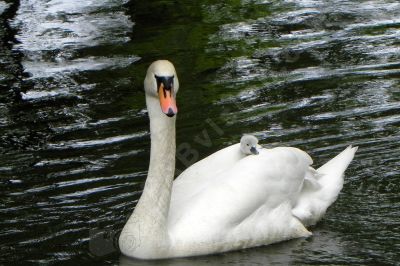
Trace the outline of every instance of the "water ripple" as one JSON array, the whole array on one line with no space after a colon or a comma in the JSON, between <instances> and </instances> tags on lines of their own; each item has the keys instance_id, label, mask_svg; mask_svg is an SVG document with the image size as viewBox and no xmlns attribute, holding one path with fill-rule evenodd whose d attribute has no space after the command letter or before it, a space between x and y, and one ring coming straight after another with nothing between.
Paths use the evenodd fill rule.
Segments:
<instances>
[{"instance_id":1,"label":"water ripple","mask_svg":"<svg viewBox=\"0 0 400 266\"><path fill-rule=\"evenodd\" d=\"M12 85L17 97L0 96L0 140L5 152L0 155L0 197L0 233L2 240L0 264L11 264L7 260L47 264L65 262L81 264L97 263L106 255L110 259L101 263L118 264L118 250L111 244L104 254L96 254L90 246L97 244L93 231L117 236L140 196L147 173L150 143L142 80L149 62L157 57L170 58L176 64L182 86L178 101L181 110L177 122L178 143L188 143L203 157L229 144L236 143L242 133L254 133L265 147L296 146L309 152L318 167L351 143L360 147L346 175L343 191L322 222L315 227L312 241L305 239L219 256L168 261L172 264L272 264L277 265L300 264L396 264L399 215L396 205L399 201L400 115L400 52L400 3L396 1L318 1L310 0L209 2L139 1L117 0L84 1L76 0L21 0L16 16L10 20L17 42L13 47L14 56L19 59L25 73ZM212 140L212 147L205 147L195 141L198 132L206 132ZM210 119L223 130L223 134L213 131L205 122ZM0 15L7 6L0 0ZM0 69L0 82L6 77ZM177 169L184 169L178 160Z\"/></svg>"}]
</instances>

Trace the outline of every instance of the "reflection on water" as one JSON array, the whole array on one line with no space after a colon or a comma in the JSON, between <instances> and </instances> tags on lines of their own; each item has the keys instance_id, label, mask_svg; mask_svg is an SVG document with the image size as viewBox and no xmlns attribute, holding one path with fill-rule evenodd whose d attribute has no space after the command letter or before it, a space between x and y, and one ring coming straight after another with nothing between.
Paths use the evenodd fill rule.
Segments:
<instances>
[{"instance_id":1,"label":"reflection on water","mask_svg":"<svg viewBox=\"0 0 400 266\"><path fill-rule=\"evenodd\" d=\"M262 265L279 265L327 263L341 265L348 263L347 257L335 257L344 255L344 248L351 248L346 246L346 243L338 236L332 232L320 230L313 236L319 240L314 242L312 239L297 239L264 247L260 247L222 254L191 258L182 258L157 261L157 265L193 265L198 266L214 264L215 265L241 265L245 264ZM124 256L120 256L119 265L124 266L146 266L154 265L154 261L145 261L132 259ZM304 254L309 254L309 256L304 257ZM314 259L318 256L318 260Z\"/></svg>"},{"instance_id":2,"label":"reflection on water","mask_svg":"<svg viewBox=\"0 0 400 266\"><path fill-rule=\"evenodd\" d=\"M86 1L44 0L21 0L19 6L0 2L0 18L10 22L0 26L1 43L0 86L4 92L0 99L0 192L0 233L2 240L0 263L11 261L45 263L64 261L81 263L135 265L271 264L276 265L299 264L396 264L399 251L399 232L400 114L400 2L387 0L381 1L231 1L224 3L213 1L138 1L116 0ZM150 143L142 82L147 65L156 58L167 58L175 62L182 86L178 98L180 111L177 126L177 144L188 143L203 157L227 145L238 141L242 133L254 133L265 146L293 145L308 151L319 166L350 143L361 147L348 171L343 191L322 222L312 229L314 237L285 242L270 246L218 255L151 262L133 260L120 256L114 241L139 198L147 172ZM205 130L212 140L212 148L195 141L195 136ZM185 162L177 160L177 170L185 169ZM219 126L223 132L213 131L210 121Z\"/></svg>"}]
</instances>

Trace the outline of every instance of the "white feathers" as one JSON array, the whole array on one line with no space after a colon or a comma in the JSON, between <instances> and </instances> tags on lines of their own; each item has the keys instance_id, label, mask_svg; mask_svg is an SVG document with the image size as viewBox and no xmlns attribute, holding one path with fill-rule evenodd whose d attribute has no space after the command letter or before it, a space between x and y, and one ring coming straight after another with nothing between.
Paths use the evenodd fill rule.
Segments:
<instances>
[{"instance_id":1,"label":"white feathers","mask_svg":"<svg viewBox=\"0 0 400 266\"><path fill-rule=\"evenodd\" d=\"M336 199L343 185L343 176L344 172L352 160L357 149L356 147L349 146L338 155L316 170L311 168L311 169L305 179L305 183L302 191L293 209L292 213L302 221L305 226L313 225L318 222L325 213L327 209Z\"/></svg>"}]
</instances>

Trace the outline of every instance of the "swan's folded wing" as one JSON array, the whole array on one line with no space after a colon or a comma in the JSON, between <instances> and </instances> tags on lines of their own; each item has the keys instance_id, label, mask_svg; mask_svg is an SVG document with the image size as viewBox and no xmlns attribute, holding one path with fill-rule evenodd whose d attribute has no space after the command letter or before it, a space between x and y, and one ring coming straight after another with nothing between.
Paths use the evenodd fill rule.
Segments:
<instances>
[{"instance_id":1,"label":"swan's folded wing","mask_svg":"<svg viewBox=\"0 0 400 266\"><path fill-rule=\"evenodd\" d=\"M192 165L184 171L175 179L173 183L171 200L174 204L178 204L181 202L186 202L192 195L196 194L209 184L215 176L217 178L219 173L227 170L234 166L234 164L245 156L240 151L240 144L234 144L218 151Z\"/></svg>"},{"instance_id":2,"label":"swan's folded wing","mask_svg":"<svg viewBox=\"0 0 400 266\"><path fill-rule=\"evenodd\" d=\"M225 170L233 166L236 162L246 156L240 151L240 144L234 144L218 151L197 162L190 166L181 173L175 180L176 181L183 182L197 180L204 178L210 177L210 173L215 174L223 170ZM178 159L179 159L181 155L177 155ZM181 158L184 162L186 158Z\"/></svg>"},{"instance_id":3,"label":"swan's folded wing","mask_svg":"<svg viewBox=\"0 0 400 266\"><path fill-rule=\"evenodd\" d=\"M188 235L192 235L192 239L201 240L208 237L223 238L241 224L247 224L247 230L264 227L265 232L259 235L264 235L272 225L268 224L275 218L267 215L280 208L279 217L286 217L276 221L283 227L272 231L285 230L285 222L296 226L288 229L280 241L294 237L298 237L299 232L305 232L304 227L292 216L291 208L281 208L282 204L291 206L291 202L299 193L307 170L312 161L308 155L302 151L294 148L276 148L262 152L257 156L249 156L242 159L230 169L211 179L210 183L195 195L189 198L184 204L176 205L171 204L169 223L171 233L177 237L181 236L187 239ZM261 208L264 215L255 215ZM266 214L270 219L262 219ZM254 219L259 216L261 220Z\"/></svg>"}]
</instances>

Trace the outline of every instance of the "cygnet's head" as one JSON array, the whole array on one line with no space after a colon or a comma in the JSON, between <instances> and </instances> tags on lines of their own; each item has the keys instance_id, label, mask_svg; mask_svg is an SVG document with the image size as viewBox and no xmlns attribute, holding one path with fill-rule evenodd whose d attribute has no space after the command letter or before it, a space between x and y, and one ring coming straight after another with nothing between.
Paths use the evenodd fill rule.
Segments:
<instances>
[{"instance_id":1,"label":"cygnet's head","mask_svg":"<svg viewBox=\"0 0 400 266\"><path fill-rule=\"evenodd\" d=\"M257 149L258 140L255 136L251 135L245 135L241 138L240 143L240 148L243 153L247 155L253 154L255 155L259 154L259 151Z\"/></svg>"},{"instance_id":2,"label":"cygnet's head","mask_svg":"<svg viewBox=\"0 0 400 266\"><path fill-rule=\"evenodd\" d=\"M149 66L144 83L146 97L151 100L153 106L148 106L148 108L152 108L157 113L160 111L169 117L172 117L177 114L178 109L176 103L176 94L179 88L179 83L177 75L174 67L172 63L166 60L159 60L154 62ZM160 109L158 109L158 103L155 102L159 102Z\"/></svg>"}]
</instances>

